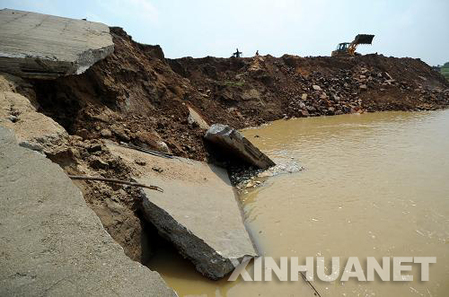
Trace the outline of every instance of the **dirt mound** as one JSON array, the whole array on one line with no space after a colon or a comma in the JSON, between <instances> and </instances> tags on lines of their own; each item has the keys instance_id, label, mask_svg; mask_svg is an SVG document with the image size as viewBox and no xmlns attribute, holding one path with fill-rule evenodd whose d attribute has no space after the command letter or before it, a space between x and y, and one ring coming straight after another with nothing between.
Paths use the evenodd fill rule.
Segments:
<instances>
[{"instance_id":1,"label":"dirt mound","mask_svg":"<svg viewBox=\"0 0 449 297\"><path fill-rule=\"evenodd\" d=\"M357 56L352 58L314 57L307 58L286 55L278 59L270 56L239 59L220 59L211 57L200 59L186 58L168 61L177 73L189 79L196 88L219 102L222 107L235 115L230 124L238 127L252 125L286 116L291 117L329 115L357 112L387 110L415 110L440 108L448 105L447 81L420 60L407 58L389 58L378 55Z\"/></svg>"}]
</instances>

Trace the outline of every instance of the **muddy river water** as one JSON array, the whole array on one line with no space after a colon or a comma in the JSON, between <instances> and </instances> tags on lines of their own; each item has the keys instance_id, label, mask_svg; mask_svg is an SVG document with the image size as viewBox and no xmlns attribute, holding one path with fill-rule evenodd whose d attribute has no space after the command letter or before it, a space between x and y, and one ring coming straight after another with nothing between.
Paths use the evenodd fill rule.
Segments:
<instances>
[{"instance_id":1,"label":"muddy river water","mask_svg":"<svg viewBox=\"0 0 449 297\"><path fill-rule=\"evenodd\" d=\"M394 112L297 119L275 122L258 128L244 130L243 134L279 164L297 163L304 167L303 171L269 177L262 186L252 190L240 197L244 213L244 220L262 255L276 257L297 256L303 264L307 256L321 256L329 260L333 257L358 257L362 263L369 256L377 258L399 256L432 256L437 258L437 263L430 266L430 280L426 282L419 281L419 266L414 265L411 273L416 279L412 282L382 282L378 279L373 282L342 281L326 282L316 280L312 283L321 296L449 296L449 110L441 111L412 113ZM312 296L310 289L304 281L292 282L246 282L208 281L195 272L192 266L170 252L162 252L149 266L160 272L169 285L175 288L180 296L200 295L205 296Z\"/></svg>"}]
</instances>

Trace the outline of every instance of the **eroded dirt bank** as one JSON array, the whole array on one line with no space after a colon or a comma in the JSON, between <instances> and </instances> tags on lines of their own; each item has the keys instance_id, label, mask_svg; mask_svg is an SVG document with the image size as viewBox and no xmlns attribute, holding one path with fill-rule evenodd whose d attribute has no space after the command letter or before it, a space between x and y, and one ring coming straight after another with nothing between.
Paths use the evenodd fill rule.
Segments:
<instances>
[{"instance_id":1,"label":"eroded dirt bank","mask_svg":"<svg viewBox=\"0 0 449 297\"><path fill-rule=\"evenodd\" d=\"M46 151L47 156L59 164L70 174L83 174L130 180L133 169L112 153L103 143L104 139L131 144L144 149L151 149L197 160L209 160L210 156L204 139L204 125L190 110L196 111L208 124L223 123L238 128L253 126L280 118L329 115L358 112L389 110L431 110L449 106L449 84L441 75L419 60L390 58L377 55L362 56L349 59L323 57L305 58L290 56L276 58L269 56L235 59L205 57L201 59L186 58L173 60L165 59L161 47L137 44L120 28L111 28L116 51L80 75L61 78L51 81L33 80L25 87L17 86L16 90L22 93L38 106L38 111L52 118L70 134L63 144ZM131 258L145 263L158 239L153 229L140 219L140 207L139 192L133 188L88 181L76 182L82 189L87 202L100 218L106 229ZM162 169L154 167L155 173Z\"/></svg>"},{"instance_id":2,"label":"eroded dirt bank","mask_svg":"<svg viewBox=\"0 0 449 297\"><path fill-rule=\"evenodd\" d=\"M203 142L203 130L197 123L189 120L188 105L198 112L209 124L216 123L228 124L236 128L243 128L286 117L316 116L368 111L395 110L425 110L443 108L449 104L449 82L421 60L406 58L389 58L378 55L359 56L350 59L323 57L304 58L286 55L280 58L265 56L238 59L205 57L201 59L185 58L172 60L165 59L161 47L138 44L120 28L111 28L115 45L115 53L99 62L82 75L63 78L53 81L35 81L34 85L42 112L52 117L70 133L88 139L109 138L155 149L198 160L205 160L208 155Z\"/></svg>"}]
</instances>

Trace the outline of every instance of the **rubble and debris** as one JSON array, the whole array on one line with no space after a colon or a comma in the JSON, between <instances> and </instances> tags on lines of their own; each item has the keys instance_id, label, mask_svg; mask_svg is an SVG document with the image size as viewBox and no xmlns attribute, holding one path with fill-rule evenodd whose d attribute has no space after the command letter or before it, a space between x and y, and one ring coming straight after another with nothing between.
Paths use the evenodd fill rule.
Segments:
<instances>
[{"instance_id":1,"label":"rubble and debris","mask_svg":"<svg viewBox=\"0 0 449 297\"><path fill-rule=\"evenodd\" d=\"M226 125L220 124L213 124L205 134L205 138L209 141L215 144L244 162L262 169L266 169L275 165L275 163L267 156L263 153L241 134L236 130Z\"/></svg>"},{"instance_id":2,"label":"rubble and debris","mask_svg":"<svg viewBox=\"0 0 449 297\"><path fill-rule=\"evenodd\" d=\"M0 72L6 72L23 77L45 79L54 79L61 76L83 73L96 62L106 57L113 52L114 47L108 26L100 23L71 19L36 13L5 9L1 9L0 14L0 61Z\"/></svg>"},{"instance_id":3,"label":"rubble and debris","mask_svg":"<svg viewBox=\"0 0 449 297\"><path fill-rule=\"evenodd\" d=\"M268 55L251 58L242 58L238 60L208 57L199 59L185 58L168 61L175 71L187 79L198 89L211 90L209 97L215 100L224 114L214 116L210 123L224 123L236 128L259 125L269 121L285 118L318 116L393 110L404 110L408 111L440 109L449 106L449 83L440 75L419 59L385 57L374 53L349 59L334 57L302 57L287 55L277 58ZM236 76L245 83L241 85L221 85L226 81L235 81ZM250 98L246 95L251 90L256 90L261 96Z\"/></svg>"}]
</instances>

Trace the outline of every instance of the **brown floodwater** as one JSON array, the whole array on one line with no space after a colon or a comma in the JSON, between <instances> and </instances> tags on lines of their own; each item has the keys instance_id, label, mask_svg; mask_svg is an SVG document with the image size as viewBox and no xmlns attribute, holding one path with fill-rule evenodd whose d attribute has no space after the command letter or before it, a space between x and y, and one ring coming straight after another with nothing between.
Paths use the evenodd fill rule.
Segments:
<instances>
[{"instance_id":1,"label":"brown floodwater","mask_svg":"<svg viewBox=\"0 0 449 297\"><path fill-rule=\"evenodd\" d=\"M441 111L412 113L394 112L283 120L256 128L244 130L243 134L278 163L284 165L298 164L304 167L303 171L278 175L267 178L261 186L242 195L241 199L245 223L262 255L275 257L286 256L297 256L303 264L307 256L321 256L329 260L333 257L358 257L361 262L369 256L377 258L399 256L432 256L437 258L437 263L430 266L430 282L419 282L419 266L413 265L414 282L382 282L378 279L373 282L324 282L316 280L312 283L322 296L449 296L449 110ZM150 267L160 272L164 279L182 296L311 296L309 287L303 282L244 282L210 281L197 274L191 265L172 252L163 251L150 263Z\"/></svg>"}]
</instances>

